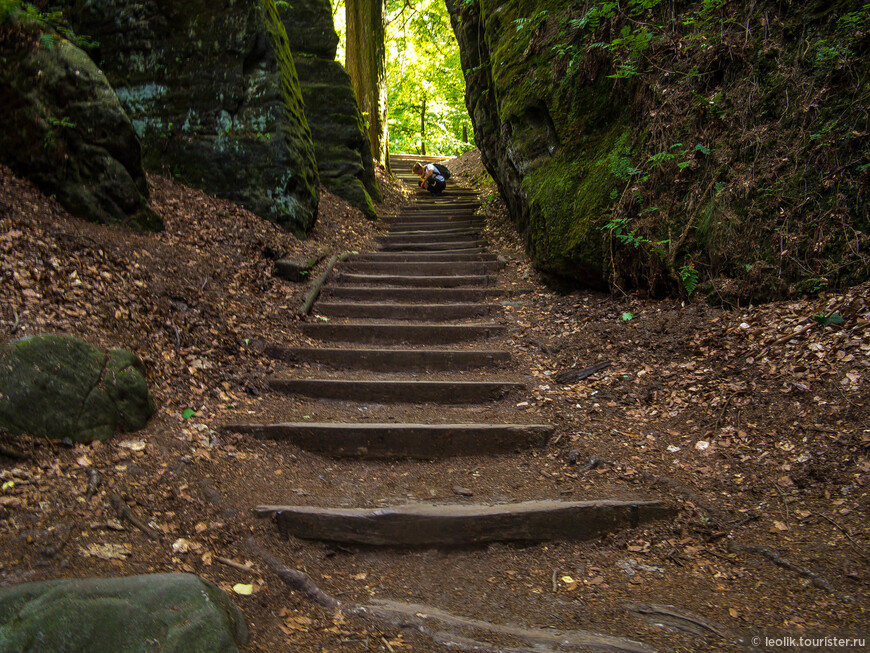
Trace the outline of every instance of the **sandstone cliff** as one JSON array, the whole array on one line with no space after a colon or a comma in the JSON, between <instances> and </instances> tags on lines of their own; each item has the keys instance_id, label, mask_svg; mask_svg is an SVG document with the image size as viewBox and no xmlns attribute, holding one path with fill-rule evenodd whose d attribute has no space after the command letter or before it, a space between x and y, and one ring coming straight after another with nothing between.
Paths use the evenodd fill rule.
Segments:
<instances>
[{"instance_id":1,"label":"sandstone cliff","mask_svg":"<svg viewBox=\"0 0 870 653\"><path fill-rule=\"evenodd\" d=\"M89 35L100 43L93 56L107 76L130 117L143 146L143 161L148 169L165 169L182 182L233 201L303 237L315 223L319 193L317 168L295 68L286 32L273 0L241 3L229 0L170 3L151 0L73 0L67 3L68 15L77 32Z\"/></svg>"},{"instance_id":2,"label":"sandstone cliff","mask_svg":"<svg viewBox=\"0 0 870 653\"><path fill-rule=\"evenodd\" d=\"M460 47L467 88L466 100L485 165L498 184L536 265L543 271L589 287L650 291L656 294L702 292L716 301L734 302L795 294L856 283L870 278L868 259L870 157L868 107L870 100L870 9L862 2L737 3L724 0L667 3L656 0L576 4L563 0L447 0Z\"/></svg>"}]
</instances>

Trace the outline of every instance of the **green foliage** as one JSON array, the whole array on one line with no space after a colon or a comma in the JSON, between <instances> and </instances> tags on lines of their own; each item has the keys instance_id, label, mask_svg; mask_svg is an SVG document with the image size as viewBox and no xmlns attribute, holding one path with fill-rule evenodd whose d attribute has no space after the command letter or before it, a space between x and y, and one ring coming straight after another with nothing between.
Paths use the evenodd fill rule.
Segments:
<instances>
[{"instance_id":1,"label":"green foliage","mask_svg":"<svg viewBox=\"0 0 870 653\"><path fill-rule=\"evenodd\" d=\"M827 327L833 325L841 325L845 322L843 318L837 311L829 314L820 313L812 316L814 320L824 327Z\"/></svg>"},{"instance_id":2,"label":"green foliage","mask_svg":"<svg viewBox=\"0 0 870 653\"><path fill-rule=\"evenodd\" d=\"M690 264L688 265L683 265L679 270L679 275L686 293L690 296L697 286L699 279L698 271Z\"/></svg>"},{"instance_id":3,"label":"green foliage","mask_svg":"<svg viewBox=\"0 0 870 653\"><path fill-rule=\"evenodd\" d=\"M386 22L386 69L388 92L388 122L390 150L394 152L421 153L424 147L427 154L457 155L474 148L473 129L464 104L465 79L460 65L459 50L444 3L419 0L388 0ZM336 59L344 65L345 55L345 0L332 0L334 22L340 38ZM462 140L464 126L469 140ZM467 0L465 4L472 5L474 0Z\"/></svg>"},{"instance_id":4,"label":"green foliage","mask_svg":"<svg viewBox=\"0 0 870 653\"><path fill-rule=\"evenodd\" d=\"M630 321L635 317L633 313L626 311L621 314L621 320L624 322Z\"/></svg>"},{"instance_id":5,"label":"green foliage","mask_svg":"<svg viewBox=\"0 0 870 653\"><path fill-rule=\"evenodd\" d=\"M473 148L472 131L464 100L465 81L461 70L458 47L444 3L413 0L406 2L391 0L388 4L388 22L386 32L389 126L390 147L393 152L423 153L434 154L456 155ZM470 141L462 140L464 125Z\"/></svg>"},{"instance_id":6,"label":"green foliage","mask_svg":"<svg viewBox=\"0 0 870 653\"><path fill-rule=\"evenodd\" d=\"M614 218L601 227L602 230L610 232L614 238L624 244L633 246L636 248L642 244L651 242L638 234L636 229L629 230L629 226L632 221L630 217L620 217Z\"/></svg>"}]
</instances>

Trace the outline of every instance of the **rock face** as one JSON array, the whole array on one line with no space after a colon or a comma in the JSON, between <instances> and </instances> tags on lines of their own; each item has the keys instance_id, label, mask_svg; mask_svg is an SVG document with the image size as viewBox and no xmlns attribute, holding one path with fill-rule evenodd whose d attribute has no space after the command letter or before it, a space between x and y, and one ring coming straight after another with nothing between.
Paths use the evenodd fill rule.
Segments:
<instances>
[{"instance_id":1,"label":"rock face","mask_svg":"<svg viewBox=\"0 0 870 653\"><path fill-rule=\"evenodd\" d=\"M164 653L238 653L238 644L248 643L247 629L241 612L218 587L191 574L156 574L121 578L61 580L25 584L0 588L0 653L36 653L46 651L101 651L117 653L138 653L158 650Z\"/></svg>"},{"instance_id":2,"label":"rock face","mask_svg":"<svg viewBox=\"0 0 870 653\"><path fill-rule=\"evenodd\" d=\"M274 0L259 0L243 3L227 0L168 3L151 0L71 0L65 3L70 20L78 32L95 38L101 45L94 54L132 120L143 146L143 160L147 169L165 169L182 182L236 202L299 236L307 235L316 220L319 189L317 168L293 58Z\"/></svg>"},{"instance_id":3,"label":"rock face","mask_svg":"<svg viewBox=\"0 0 870 653\"><path fill-rule=\"evenodd\" d=\"M811 0L788 3L669 3L641 0L618 3L573 3L566 0L447 0L466 78L466 101L484 164L497 183L537 268L576 285L687 296L696 289L715 301L760 300L862 282L870 277L868 259L856 249L867 245L870 226L869 146L870 120L855 100L870 101L870 88L854 84L870 71L870 14L860 1L831 5Z\"/></svg>"},{"instance_id":4,"label":"rock face","mask_svg":"<svg viewBox=\"0 0 870 653\"><path fill-rule=\"evenodd\" d=\"M154 230L162 228L162 221L148 206L148 185L142 168L139 143L132 126L105 77L84 52L44 23L22 13L13 11L5 20L0 15L0 98L0 161L10 166L15 173L31 180L47 195L54 195L71 214L98 223L115 223L133 228Z\"/></svg>"},{"instance_id":5,"label":"rock face","mask_svg":"<svg viewBox=\"0 0 870 653\"><path fill-rule=\"evenodd\" d=\"M57 439L69 438L78 442L108 439L118 430L130 431L142 428L154 411L154 402L148 391L141 360L126 350L114 349L106 353L86 342L66 335L42 335L13 341L0 348L0 425L16 434L25 433Z\"/></svg>"},{"instance_id":6,"label":"rock face","mask_svg":"<svg viewBox=\"0 0 870 653\"><path fill-rule=\"evenodd\" d=\"M370 219L377 217L372 202L381 202L381 195L375 177L369 141L349 75L335 59L338 40L332 21L331 4L326 0L302 0L281 6L279 11L286 29L297 70L307 118L311 129L320 179L326 188L362 211Z\"/></svg>"}]
</instances>

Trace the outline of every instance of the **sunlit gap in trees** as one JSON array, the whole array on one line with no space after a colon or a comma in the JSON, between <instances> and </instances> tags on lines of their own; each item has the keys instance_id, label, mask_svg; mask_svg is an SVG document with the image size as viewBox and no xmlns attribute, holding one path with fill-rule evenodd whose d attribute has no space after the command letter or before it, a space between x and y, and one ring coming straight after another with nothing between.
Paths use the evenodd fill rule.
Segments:
<instances>
[{"instance_id":1,"label":"sunlit gap in trees","mask_svg":"<svg viewBox=\"0 0 870 653\"><path fill-rule=\"evenodd\" d=\"M443 0L387 0L386 61L388 93L388 118L390 151L396 153L411 153L437 155L457 155L474 148L472 127L464 102L465 84L460 65L459 48L452 30L448 13ZM340 39L336 59L345 65L345 0L333 0L333 20Z\"/></svg>"}]
</instances>

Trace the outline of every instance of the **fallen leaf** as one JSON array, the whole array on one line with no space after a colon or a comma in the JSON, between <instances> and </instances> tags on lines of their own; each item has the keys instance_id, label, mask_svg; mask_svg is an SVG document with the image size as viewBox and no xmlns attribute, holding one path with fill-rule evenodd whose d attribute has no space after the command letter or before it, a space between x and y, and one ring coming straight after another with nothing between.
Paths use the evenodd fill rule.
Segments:
<instances>
[{"instance_id":1,"label":"fallen leaf","mask_svg":"<svg viewBox=\"0 0 870 653\"><path fill-rule=\"evenodd\" d=\"M81 553L89 557L96 557L105 560L124 560L132 554L132 547L128 544L102 543L91 543L85 548L80 548Z\"/></svg>"}]
</instances>

